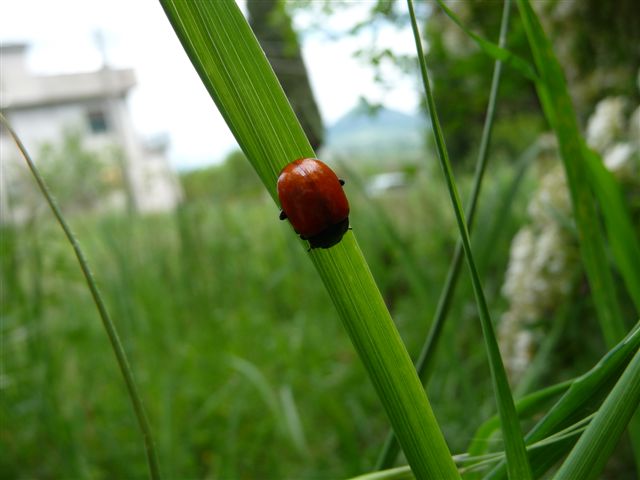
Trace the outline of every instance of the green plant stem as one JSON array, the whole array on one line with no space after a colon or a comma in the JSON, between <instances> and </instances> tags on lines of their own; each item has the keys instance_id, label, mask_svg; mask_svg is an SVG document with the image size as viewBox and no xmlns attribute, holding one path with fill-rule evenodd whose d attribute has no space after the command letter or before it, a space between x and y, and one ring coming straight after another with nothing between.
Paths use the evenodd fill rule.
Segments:
<instances>
[{"instance_id":1,"label":"green plant stem","mask_svg":"<svg viewBox=\"0 0 640 480\"><path fill-rule=\"evenodd\" d=\"M416 363L416 369L423 385L427 386L432 372L438 345L445 322L454 296L462 265L463 251L462 241L458 240L456 244L454 255L448 270L444 287L440 295L434 316L428 333ZM495 110L502 71L502 61L497 60L494 65L491 87L482 135L474 175L472 190L467 208L467 225L472 228L488 160L488 154L495 114ZM399 446L393 431L389 431L375 469L381 470L389 468L394 464L399 452ZM511 0L505 0L502 15L499 37L499 47L505 47L510 11Z\"/></svg>"},{"instance_id":2,"label":"green plant stem","mask_svg":"<svg viewBox=\"0 0 640 480\"><path fill-rule=\"evenodd\" d=\"M514 479L526 479L531 478L531 472L520 426L497 342L479 277L476 268L471 249L469 235L463 211L454 179L429 82L425 56L423 51L420 34L416 19L412 0L407 0L420 66L423 81L440 163L443 170L454 210L457 222L477 304L488 357L494 390L496 394L498 410L501 420L508 466L509 476Z\"/></svg>"},{"instance_id":3,"label":"green plant stem","mask_svg":"<svg viewBox=\"0 0 640 480\"><path fill-rule=\"evenodd\" d=\"M18 136L4 116L0 113L0 121L10 133L26 162L54 215L64 232L73 249L95 304L97 308L122 374L124 378L126 386L144 441L150 477L155 480L161 478L158 461L151 430L142 401L137 389L134 378L123 347L120 341L115 325L111 319L80 245L63 216L58 206L26 149Z\"/></svg>"}]
</instances>

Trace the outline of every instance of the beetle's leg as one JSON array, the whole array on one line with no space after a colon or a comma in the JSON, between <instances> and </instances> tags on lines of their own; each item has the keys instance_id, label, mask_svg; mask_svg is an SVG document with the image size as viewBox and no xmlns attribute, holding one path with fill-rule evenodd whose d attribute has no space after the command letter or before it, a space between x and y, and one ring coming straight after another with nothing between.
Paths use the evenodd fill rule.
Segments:
<instances>
[{"instance_id":1,"label":"beetle's leg","mask_svg":"<svg viewBox=\"0 0 640 480\"><path fill-rule=\"evenodd\" d=\"M339 181L340 185L344 185L345 183L345 181L343 179L339 179Z\"/></svg>"},{"instance_id":2,"label":"beetle's leg","mask_svg":"<svg viewBox=\"0 0 640 480\"><path fill-rule=\"evenodd\" d=\"M285 210L281 210L280 214L279 215L280 220L285 220L287 217L286 213L283 211Z\"/></svg>"}]
</instances>

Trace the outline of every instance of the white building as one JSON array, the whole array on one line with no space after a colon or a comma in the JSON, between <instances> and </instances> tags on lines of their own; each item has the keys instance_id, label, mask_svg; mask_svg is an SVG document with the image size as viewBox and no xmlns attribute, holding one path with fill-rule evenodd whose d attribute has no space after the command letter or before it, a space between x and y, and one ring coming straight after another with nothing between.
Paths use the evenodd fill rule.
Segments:
<instances>
[{"instance_id":1,"label":"white building","mask_svg":"<svg viewBox=\"0 0 640 480\"><path fill-rule=\"evenodd\" d=\"M23 44L0 45L0 109L20 137L32 157L36 157L41 145L59 143L66 129L72 128L82 132L86 147L96 151L118 145L123 155L123 176L130 203L140 213L172 210L181 199L181 191L177 178L170 168L165 153L167 141L144 145L136 135L126 103L127 94L136 84L133 70L104 68L93 72L45 76L32 74L27 68L26 61L27 45ZM1 168L0 183L2 204L0 221L22 216L18 202L7 206L8 193L18 162L24 164L7 132L3 128L0 137L0 162Z\"/></svg>"}]
</instances>

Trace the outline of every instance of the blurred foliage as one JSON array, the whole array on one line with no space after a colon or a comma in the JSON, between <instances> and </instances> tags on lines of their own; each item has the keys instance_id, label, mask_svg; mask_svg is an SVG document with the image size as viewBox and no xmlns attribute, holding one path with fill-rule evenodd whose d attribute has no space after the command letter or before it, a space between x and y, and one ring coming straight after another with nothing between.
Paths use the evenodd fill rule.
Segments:
<instances>
[{"instance_id":1,"label":"blurred foliage","mask_svg":"<svg viewBox=\"0 0 640 480\"><path fill-rule=\"evenodd\" d=\"M565 1L557 0L547 0L543 2L534 2L542 19L554 42L554 47L563 67L569 83L579 117L584 122L597 102L608 96L624 95L634 103L640 102L640 91L637 87L637 77L640 66L640 3L635 0L619 0L615 2L604 2L596 0Z\"/></svg>"},{"instance_id":2,"label":"blurred foliage","mask_svg":"<svg viewBox=\"0 0 640 480\"><path fill-rule=\"evenodd\" d=\"M568 78L578 112L584 122L598 100L607 95L622 94L637 98L638 91L635 87L635 78L640 66L640 4L634 0L617 2L544 0L534 3L546 26ZM440 109L444 129L453 158L463 159L472 155L483 124L486 101L483 93L489 91L492 63L440 9L435 6L432 17L427 20L426 36L429 43L429 58L438 102L444 107ZM543 122L533 85L508 68L502 78L493 142L494 150L506 149L510 156L530 143L546 126ZM486 38L495 41L499 30L501 3L489 0L452 2L451 6L467 26ZM530 58L525 34L519 15L512 15L506 47L525 58Z\"/></svg>"},{"instance_id":3,"label":"blurred foliage","mask_svg":"<svg viewBox=\"0 0 640 480\"><path fill-rule=\"evenodd\" d=\"M425 32L428 43L428 59L437 103L441 106L439 112L450 155L455 163L470 163L475 157L484 120L494 61L485 54L436 6L427 22ZM492 155L499 153L512 158L533 142L544 127L535 90L532 84L517 73L505 68L501 81L492 141ZM469 28L489 40L497 41L503 3L492 1L474 1L470 2L456 2L450 5ZM507 48L524 57L529 58L526 35L518 16L512 14L507 40Z\"/></svg>"},{"instance_id":4,"label":"blurred foliage","mask_svg":"<svg viewBox=\"0 0 640 480\"><path fill-rule=\"evenodd\" d=\"M257 195L263 193L263 188L259 178L241 150L237 150L228 155L222 164L180 174L180 178L184 192L186 202L201 200L210 201L222 201Z\"/></svg>"},{"instance_id":5,"label":"blurred foliage","mask_svg":"<svg viewBox=\"0 0 640 480\"><path fill-rule=\"evenodd\" d=\"M68 212L86 211L98 207L105 199L107 194L123 187L122 168L122 154L119 148L115 146L108 146L98 149L88 147L81 131L68 128L64 133L60 143L46 143L41 146L38 157L38 164L42 174L61 207ZM38 195L39 191L33 194Z\"/></svg>"},{"instance_id":6,"label":"blurred foliage","mask_svg":"<svg viewBox=\"0 0 640 480\"><path fill-rule=\"evenodd\" d=\"M247 176L241 154L232 154L229 160L200 177L198 196L191 187L187 200L174 215L142 216L77 216L72 226L85 250L128 353L156 436L161 464L166 478L340 478L370 470L388 428L386 416L325 292L299 243L266 195L253 195L256 175ZM144 478L146 471L143 449L117 367L72 252L56 225L46 219L24 226L5 226L0 237L0 280L3 286L0 331L3 337L0 407L0 471L8 478ZM353 227L411 354L417 354L456 239L444 187L423 169L408 189L394 190L373 200L362 197L353 178L346 178L353 213ZM452 313L459 321L447 328L440 361L430 387L432 403L454 451L462 451L476 426L492 413L490 383L469 287L463 284ZM481 211L477 231L492 247L484 258L488 292L495 305L500 306L498 290L507 257L507 242L522 219L522 201L513 202L515 216L500 218L502 228L495 230L494 206L509 187L511 172L505 168L489 183L487 209ZM397 247L381 228L378 208L387 213L426 281L421 296L410 290Z\"/></svg>"},{"instance_id":7,"label":"blurred foliage","mask_svg":"<svg viewBox=\"0 0 640 480\"><path fill-rule=\"evenodd\" d=\"M601 98L611 95L624 95L636 101L639 94L635 87L640 61L640 3L635 0L622 0L618 2L542 0L533 3L543 21L567 75L578 113L582 122ZM484 119L493 63L442 11L433 1L416 4L420 18L426 18L426 27L423 31L427 41L429 66L440 117L452 161L457 164L469 165L475 156ZM506 67L502 79L492 145L493 157L512 158L533 142L540 132L548 128L543 119L533 85L514 71ZM493 0L450 1L450 6L470 29L493 42L497 41L502 4ZM379 0L371 2L368 18L355 25L349 32L333 32L334 37L357 34L364 29L374 30L384 23L400 28L409 24L404 2L399 0ZM415 76L416 60L374 44L357 53L358 58L371 64L377 81L385 84L385 72L378 66L392 63L400 70ZM512 14L506 47L524 58L531 58L519 14ZM293 2L291 9L315 8L318 15L336 15L349 7L349 3L327 1ZM322 21L318 18L317 28L322 28Z\"/></svg>"}]
</instances>

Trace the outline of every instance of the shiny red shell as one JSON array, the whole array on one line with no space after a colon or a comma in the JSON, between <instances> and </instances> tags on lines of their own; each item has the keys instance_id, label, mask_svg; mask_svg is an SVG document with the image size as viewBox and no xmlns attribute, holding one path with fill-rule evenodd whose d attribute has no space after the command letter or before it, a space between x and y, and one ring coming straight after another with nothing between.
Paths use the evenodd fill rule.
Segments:
<instances>
[{"instance_id":1,"label":"shiny red shell","mask_svg":"<svg viewBox=\"0 0 640 480\"><path fill-rule=\"evenodd\" d=\"M288 218L297 233L304 239L309 240L311 248L327 248L339 242L348 228L349 204L342 186L342 182L329 166L319 160L310 158L296 160L284 167L279 176L277 184L278 194L283 212L281 218Z\"/></svg>"}]
</instances>

